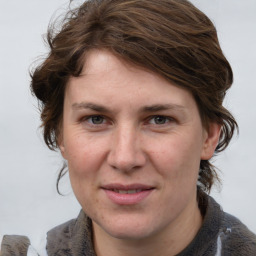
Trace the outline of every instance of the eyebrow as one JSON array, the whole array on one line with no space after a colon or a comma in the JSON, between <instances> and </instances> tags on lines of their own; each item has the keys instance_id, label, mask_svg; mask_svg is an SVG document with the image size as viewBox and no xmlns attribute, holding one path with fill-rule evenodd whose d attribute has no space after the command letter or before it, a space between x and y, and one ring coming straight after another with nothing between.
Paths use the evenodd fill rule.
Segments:
<instances>
[{"instance_id":1,"label":"eyebrow","mask_svg":"<svg viewBox=\"0 0 256 256\"><path fill-rule=\"evenodd\" d=\"M76 103L72 104L72 108L76 110L85 109L89 109L99 112L110 112L110 110L105 107L104 106L92 103L88 103L83 102L79 103Z\"/></svg>"},{"instance_id":2,"label":"eyebrow","mask_svg":"<svg viewBox=\"0 0 256 256\"><path fill-rule=\"evenodd\" d=\"M154 105L145 106L140 109L140 112L155 112L167 110L181 111L185 111L186 108L184 106L176 104L152 104ZM111 110L101 105L88 102L89 103L83 102L79 103L76 103L72 104L72 108L76 110L85 109L90 109L98 112L102 112L107 113L111 112Z\"/></svg>"},{"instance_id":3,"label":"eyebrow","mask_svg":"<svg viewBox=\"0 0 256 256\"><path fill-rule=\"evenodd\" d=\"M142 112L154 112L166 110L171 110L184 111L186 108L184 106L176 104L156 104L154 105L146 106L142 108Z\"/></svg>"}]
</instances>

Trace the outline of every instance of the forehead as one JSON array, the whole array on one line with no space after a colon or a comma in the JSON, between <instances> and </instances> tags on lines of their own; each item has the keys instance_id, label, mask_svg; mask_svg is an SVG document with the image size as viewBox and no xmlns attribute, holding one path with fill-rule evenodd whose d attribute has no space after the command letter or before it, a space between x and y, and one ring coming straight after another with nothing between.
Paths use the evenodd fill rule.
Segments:
<instances>
[{"instance_id":1,"label":"forehead","mask_svg":"<svg viewBox=\"0 0 256 256\"><path fill-rule=\"evenodd\" d=\"M91 79L100 79L108 76L109 81L111 77L111 82L112 84L115 80L119 82L121 75L122 77L123 83L119 84L120 87L123 84L128 81L137 80L143 81L144 80L149 79L153 82L157 80L159 83L159 80L165 80L159 75L147 69L129 62L115 55L108 50L100 49L95 49L88 51L85 57L83 65L83 69L80 76L86 76L88 80Z\"/></svg>"},{"instance_id":2,"label":"forehead","mask_svg":"<svg viewBox=\"0 0 256 256\"><path fill-rule=\"evenodd\" d=\"M116 105L125 104L129 104L133 106L147 105L147 100L151 104L172 104L181 105L185 107L190 107L195 104L194 100L190 92L171 83L157 74L129 63L104 50L92 50L86 54L82 72L79 77L71 77L68 83L66 91L66 98L73 102L72 104L87 101L96 101L96 103Z\"/></svg>"}]
</instances>

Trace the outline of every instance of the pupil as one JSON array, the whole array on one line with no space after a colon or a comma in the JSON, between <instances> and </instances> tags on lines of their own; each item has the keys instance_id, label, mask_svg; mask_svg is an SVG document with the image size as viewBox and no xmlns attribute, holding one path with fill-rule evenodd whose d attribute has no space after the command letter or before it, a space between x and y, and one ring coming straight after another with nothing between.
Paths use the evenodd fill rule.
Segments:
<instances>
[{"instance_id":1,"label":"pupil","mask_svg":"<svg viewBox=\"0 0 256 256\"><path fill-rule=\"evenodd\" d=\"M96 116L92 117L92 122L95 124L101 124L103 122L103 118L100 116Z\"/></svg>"},{"instance_id":2,"label":"pupil","mask_svg":"<svg viewBox=\"0 0 256 256\"><path fill-rule=\"evenodd\" d=\"M159 117L155 117L155 123L158 124L164 124L166 120L166 118L165 117L157 116Z\"/></svg>"}]
</instances>

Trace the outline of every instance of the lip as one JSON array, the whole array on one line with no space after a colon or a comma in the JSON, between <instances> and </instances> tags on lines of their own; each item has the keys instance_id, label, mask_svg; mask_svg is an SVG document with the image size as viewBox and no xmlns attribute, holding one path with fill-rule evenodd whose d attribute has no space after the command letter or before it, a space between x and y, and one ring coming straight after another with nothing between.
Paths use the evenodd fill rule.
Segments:
<instances>
[{"instance_id":1,"label":"lip","mask_svg":"<svg viewBox=\"0 0 256 256\"><path fill-rule=\"evenodd\" d=\"M132 184L128 185L118 184L109 184L102 186L102 187L108 198L114 203L120 205L135 205L141 202L147 198L154 190L155 188L151 186L142 184ZM117 190L125 191L132 190L138 190L137 192L129 194L118 193Z\"/></svg>"},{"instance_id":2,"label":"lip","mask_svg":"<svg viewBox=\"0 0 256 256\"><path fill-rule=\"evenodd\" d=\"M146 190L154 188L153 186L142 184L130 184L126 185L122 184L114 183L113 184L109 184L105 185L102 186L103 189L112 190L137 190L141 189L142 190Z\"/></svg>"}]
</instances>

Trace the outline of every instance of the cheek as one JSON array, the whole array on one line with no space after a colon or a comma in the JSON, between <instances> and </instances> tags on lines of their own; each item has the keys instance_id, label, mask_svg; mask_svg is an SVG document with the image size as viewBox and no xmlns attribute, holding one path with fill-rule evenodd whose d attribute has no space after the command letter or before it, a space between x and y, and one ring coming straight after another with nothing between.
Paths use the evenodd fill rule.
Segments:
<instances>
[{"instance_id":1,"label":"cheek","mask_svg":"<svg viewBox=\"0 0 256 256\"><path fill-rule=\"evenodd\" d=\"M87 178L97 173L103 160L104 160L105 150L103 143L96 139L92 139L91 137L79 136L74 136L67 141L65 149L69 168L70 176L71 179L77 178L79 179L83 178Z\"/></svg>"},{"instance_id":2,"label":"cheek","mask_svg":"<svg viewBox=\"0 0 256 256\"><path fill-rule=\"evenodd\" d=\"M170 206L171 211L175 212L184 207L185 204L187 204L188 200L194 196L196 192L196 186L198 178L199 169L200 161L200 154L198 148L199 147L195 147L194 143L189 143L185 140L181 139L176 139L175 141L171 141L167 142L161 144L158 149L159 153L155 154L154 158L154 162L157 167L158 172L164 181L164 189L161 197L166 199L161 202L163 203L160 207L165 207L166 202L170 202Z\"/></svg>"},{"instance_id":3,"label":"cheek","mask_svg":"<svg viewBox=\"0 0 256 256\"><path fill-rule=\"evenodd\" d=\"M162 143L154 144L154 148L151 152L151 157L152 161L157 168L161 175L170 180L185 183L192 181L196 182L199 169L200 161L201 150L200 146L196 144L193 140L189 140L186 136L177 136L172 139L163 141Z\"/></svg>"},{"instance_id":4,"label":"cheek","mask_svg":"<svg viewBox=\"0 0 256 256\"><path fill-rule=\"evenodd\" d=\"M79 138L73 138L72 143L67 144L67 155L68 167L71 185L75 195L78 200L84 209L85 207L84 202L86 202L86 208L90 203L90 198L92 198L96 188L94 184L98 184L98 180L101 167L103 161L104 155L103 147L98 146L97 143L89 143L91 140L85 139Z\"/></svg>"}]
</instances>

